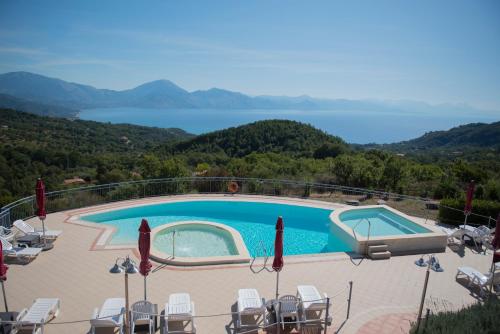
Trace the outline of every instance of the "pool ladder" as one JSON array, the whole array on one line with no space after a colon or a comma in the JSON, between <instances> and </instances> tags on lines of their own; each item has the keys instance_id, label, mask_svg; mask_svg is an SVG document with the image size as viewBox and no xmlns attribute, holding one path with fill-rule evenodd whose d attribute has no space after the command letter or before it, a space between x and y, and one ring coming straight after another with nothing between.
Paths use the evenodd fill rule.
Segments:
<instances>
[{"instance_id":1,"label":"pool ladder","mask_svg":"<svg viewBox=\"0 0 500 334\"><path fill-rule=\"evenodd\" d=\"M389 250L387 245L383 244L374 245L370 245L369 240L370 242L371 225L371 221L367 218L361 218L355 225L352 229L354 235L357 241L358 238L355 231L356 227L364 221L368 221L368 227L367 240L366 240L364 253L373 259L387 259L391 257L391 254Z\"/></svg>"},{"instance_id":2,"label":"pool ladder","mask_svg":"<svg viewBox=\"0 0 500 334\"><path fill-rule=\"evenodd\" d=\"M267 262L269 258L269 256L262 240L260 240L261 247L263 251L264 255L264 263L262 267L263 268L257 269L259 270L254 269L254 263L256 259L256 256L254 257L253 258L250 265L250 270L255 274L262 272L264 270L271 272L274 270L267 268Z\"/></svg>"}]
</instances>

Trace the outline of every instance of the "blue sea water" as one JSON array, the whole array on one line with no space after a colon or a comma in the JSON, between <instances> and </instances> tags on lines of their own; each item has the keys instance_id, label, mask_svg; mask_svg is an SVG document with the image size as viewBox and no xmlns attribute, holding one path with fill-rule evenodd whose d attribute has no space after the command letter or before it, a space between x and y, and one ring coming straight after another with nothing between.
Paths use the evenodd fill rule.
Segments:
<instances>
[{"instance_id":1,"label":"blue sea water","mask_svg":"<svg viewBox=\"0 0 500 334\"><path fill-rule=\"evenodd\" d=\"M334 236L329 233L330 215L332 210L293 205L255 202L223 201L185 201L159 204L123 209L82 217L83 220L111 225L117 229L112 239L111 244L136 243L138 236L138 229L142 218L146 218L152 228L160 225L187 220L209 221L227 225L237 230L241 235L251 256L264 256L262 245L266 248L269 254L273 254L273 247L275 235L275 226L278 215L283 217L285 227L284 234L284 255L291 255L349 251L353 250L338 236Z\"/></svg>"},{"instance_id":2,"label":"blue sea water","mask_svg":"<svg viewBox=\"0 0 500 334\"><path fill-rule=\"evenodd\" d=\"M473 122L489 122L498 121L498 117L473 114L467 115L463 114L435 113L424 113L368 111L310 110L225 110L203 109L156 109L134 108L98 108L84 110L78 115L81 119L115 123L126 123L167 128L172 127L180 128L191 133L198 134L267 119L288 119L308 123L333 135L339 136L350 143L388 143L411 139L418 137L429 131L446 130L452 127Z\"/></svg>"}]
</instances>

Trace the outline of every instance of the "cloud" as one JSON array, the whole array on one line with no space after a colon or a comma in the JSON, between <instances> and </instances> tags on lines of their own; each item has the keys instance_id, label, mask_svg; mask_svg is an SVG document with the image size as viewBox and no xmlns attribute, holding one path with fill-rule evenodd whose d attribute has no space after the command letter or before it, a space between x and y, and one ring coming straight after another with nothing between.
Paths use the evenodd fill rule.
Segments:
<instances>
[{"instance_id":1,"label":"cloud","mask_svg":"<svg viewBox=\"0 0 500 334\"><path fill-rule=\"evenodd\" d=\"M0 53L9 53L23 55L29 56L50 55L51 53L44 50L31 48L17 47L0 47Z\"/></svg>"}]
</instances>

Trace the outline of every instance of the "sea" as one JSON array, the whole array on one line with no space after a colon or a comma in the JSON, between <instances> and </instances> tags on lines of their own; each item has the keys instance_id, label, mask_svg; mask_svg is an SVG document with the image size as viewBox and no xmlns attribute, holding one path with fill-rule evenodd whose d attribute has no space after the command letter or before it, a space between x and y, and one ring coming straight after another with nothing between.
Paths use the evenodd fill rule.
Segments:
<instances>
[{"instance_id":1,"label":"sea","mask_svg":"<svg viewBox=\"0 0 500 334\"><path fill-rule=\"evenodd\" d=\"M309 124L330 134L338 136L350 143L362 144L373 143L381 144L397 142L412 139L423 135L427 132L441 130L447 130L453 127L465 124L478 122L489 123L500 120L500 116L489 114L482 115L450 114L440 114L424 112L392 112L370 111L312 110L247 110L237 109L231 110L209 109L158 109L136 108L97 108L82 110L79 114L80 119L114 123L124 123L165 128L180 128L192 134L200 134L262 120L277 119L284 119L297 121Z\"/></svg>"}]
</instances>

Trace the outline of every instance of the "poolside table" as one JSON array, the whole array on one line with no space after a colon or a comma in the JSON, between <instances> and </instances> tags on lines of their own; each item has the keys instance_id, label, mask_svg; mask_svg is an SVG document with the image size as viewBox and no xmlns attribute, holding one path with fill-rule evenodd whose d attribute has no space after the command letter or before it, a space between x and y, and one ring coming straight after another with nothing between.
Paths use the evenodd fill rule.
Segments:
<instances>
[{"instance_id":1,"label":"poolside table","mask_svg":"<svg viewBox=\"0 0 500 334\"><path fill-rule=\"evenodd\" d=\"M41 243L41 239L39 235L35 234L29 234L16 238L17 243L25 244L29 246L30 247L32 247Z\"/></svg>"}]
</instances>

